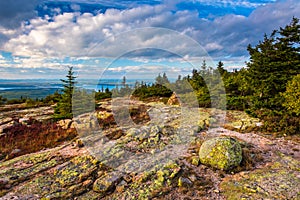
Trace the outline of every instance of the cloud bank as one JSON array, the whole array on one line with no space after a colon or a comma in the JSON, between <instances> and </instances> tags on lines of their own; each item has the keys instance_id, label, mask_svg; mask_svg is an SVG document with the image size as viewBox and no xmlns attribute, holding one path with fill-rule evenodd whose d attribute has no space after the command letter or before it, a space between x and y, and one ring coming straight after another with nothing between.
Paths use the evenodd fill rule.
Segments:
<instances>
[{"instance_id":1,"label":"cloud bank","mask_svg":"<svg viewBox=\"0 0 300 200\"><path fill-rule=\"evenodd\" d=\"M59 4L46 1L39 5L40 13L38 17L36 11L37 1L25 0L10 1L0 2L0 41L1 49L19 58L19 63L24 67L32 67L40 65L44 67L51 58L57 58L62 59L66 57L86 57L91 48L106 40L111 40L115 36L132 30L149 27L158 27L173 30L190 37L199 43L215 61L222 60L228 65L242 65L248 57L246 49L248 44L255 44L263 38L263 34L288 24L293 16L299 17L300 2L296 0L278 1L222 1L218 0L206 2L201 0L185 1L119 1L115 2L96 0L69 2L67 12L63 7L65 0ZM181 42L180 45L173 43L168 43L168 35L161 34L153 35L146 33L137 38L128 38L131 44L137 48L159 43L162 47L181 48L182 52L190 52L190 47ZM117 48L108 47L91 56L113 57L119 49L126 49L129 41L119 44ZM225 14L220 16L215 13L217 8L223 9L230 8L242 8L250 10L244 14ZM152 59L162 56L160 52L153 51L142 56ZM87 5L95 5L98 10L93 9L88 13L86 9ZM209 12L209 10L200 10L204 7L213 9L204 18L202 12ZM137 60L142 54L135 54ZM44 62L47 57L48 61ZM44 13L40 11L44 9Z\"/></svg>"}]
</instances>

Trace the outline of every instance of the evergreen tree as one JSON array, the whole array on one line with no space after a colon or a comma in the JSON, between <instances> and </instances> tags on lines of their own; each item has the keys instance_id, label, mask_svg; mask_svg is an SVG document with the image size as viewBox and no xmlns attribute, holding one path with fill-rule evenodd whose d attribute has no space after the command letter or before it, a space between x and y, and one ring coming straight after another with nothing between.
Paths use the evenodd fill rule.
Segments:
<instances>
[{"instance_id":1,"label":"evergreen tree","mask_svg":"<svg viewBox=\"0 0 300 200\"><path fill-rule=\"evenodd\" d=\"M179 74L178 77L176 81L176 82L180 82L182 78L181 74L180 76Z\"/></svg>"},{"instance_id":2,"label":"evergreen tree","mask_svg":"<svg viewBox=\"0 0 300 200\"><path fill-rule=\"evenodd\" d=\"M224 69L224 67L222 66L224 66L223 62L219 61L218 64L217 69L220 74L222 77L226 75L228 73L226 69Z\"/></svg>"},{"instance_id":3,"label":"evergreen tree","mask_svg":"<svg viewBox=\"0 0 300 200\"><path fill-rule=\"evenodd\" d=\"M300 28L299 19L293 18L292 22L284 28L280 28L280 30L274 30L270 37L266 35L264 36L264 40L260 42L257 46L253 47L249 44L248 49L250 56L250 62L247 63L249 74L249 84L253 87L254 95L253 93L252 104L255 109L265 108L278 110L282 109L283 98L280 96L280 92L285 92L287 82L296 74L300 73L300 53L299 49L300 41Z\"/></svg>"},{"instance_id":4,"label":"evergreen tree","mask_svg":"<svg viewBox=\"0 0 300 200\"><path fill-rule=\"evenodd\" d=\"M155 84L159 85L163 85L163 78L160 73L159 74L156 78L155 80Z\"/></svg>"},{"instance_id":5,"label":"evergreen tree","mask_svg":"<svg viewBox=\"0 0 300 200\"><path fill-rule=\"evenodd\" d=\"M247 63L248 69L248 77L246 86L252 86L247 90L253 92L251 96L250 107L250 113L260 118L264 123L263 128L267 131L288 134L292 134L299 133L299 112L298 108L300 103L296 100L299 96L297 90L297 79L290 82L297 74L300 74L300 28L299 19L293 18L290 24L279 30L274 30L270 36L265 35L264 40L254 47L248 46L248 50L250 54L250 62Z\"/></svg>"},{"instance_id":6,"label":"evergreen tree","mask_svg":"<svg viewBox=\"0 0 300 200\"><path fill-rule=\"evenodd\" d=\"M170 83L165 72L164 71L162 78L163 85L164 84L169 84Z\"/></svg>"},{"instance_id":7,"label":"evergreen tree","mask_svg":"<svg viewBox=\"0 0 300 200\"><path fill-rule=\"evenodd\" d=\"M60 79L62 80L64 89L62 90L62 94L55 108L55 113L54 117L60 119L68 118L72 118L73 117L72 110L72 99L75 86L76 82L75 80L76 78L74 75L73 67L69 67L68 74L66 75L66 79Z\"/></svg>"},{"instance_id":8,"label":"evergreen tree","mask_svg":"<svg viewBox=\"0 0 300 200\"><path fill-rule=\"evenodd\" d=\"M125 87L126 85L126 78L127 77L123 76L122 81L122 86Z\"/></svg>"}]
</instances>

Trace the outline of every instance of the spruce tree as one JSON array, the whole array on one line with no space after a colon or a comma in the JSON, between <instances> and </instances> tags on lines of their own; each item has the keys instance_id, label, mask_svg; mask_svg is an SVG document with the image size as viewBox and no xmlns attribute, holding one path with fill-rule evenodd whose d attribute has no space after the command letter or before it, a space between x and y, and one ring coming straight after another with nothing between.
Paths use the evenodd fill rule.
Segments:
<instances>
[{"instance_id":1,"label":"spruce tree","mask_svg":"<svg viewBox=\"0 0 300 200\"><path fill-rule=\"evenodd\" d=\"M54 117L60 119L68 118L72 118L73 117L72 110L72 99L75 86L76 82L75 80L76 78L74 75L73 67L69 67L68 74L66 75L66 79L61 79L64 89L62 90L62 94L55 108L55 110Z\"/></svg>"},{"instance_id":2,"label":"spruce tree","mask_svg":"<svg viewBox=\"0 0 300 200\"><path fill-rule=\"evenodd\" d=\"M283 99L280 94L280 93L285 91L287 82L295 75L300 74L300 55L299 51L300 39L300 28L299 19L293 18L292 22L284 28L280 28L280 30L274 30L270 36L265 35L263 40L257 46L253 47L249 44L248 49L250 56L250 62L247 62L249 79L249 85L251 85L254 92L252 100L252 105L255 110L262 108L265 108L275 110L281 110L282 108Z\"/></svg>"},{"instance_id":3,"label":"spruce tree","mask_svg":"<svg viewBox=\"0 0 300 200\"><path fill-rule=\"evenodd\" d=\"M163 85L163 78L160 73L159 73L157 77L155 79L155 84L158 85Z\"/></svg>"}]
</instances>

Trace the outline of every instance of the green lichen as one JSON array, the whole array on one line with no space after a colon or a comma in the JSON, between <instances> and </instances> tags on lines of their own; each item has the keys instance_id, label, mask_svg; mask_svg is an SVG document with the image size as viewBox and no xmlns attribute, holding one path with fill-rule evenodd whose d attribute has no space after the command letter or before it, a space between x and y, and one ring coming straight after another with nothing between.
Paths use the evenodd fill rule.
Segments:
<instances>
[{"instance_id":1,"label":"green lichen","mask_svg":"<svg viewBox=\"0 0 300 200\"><path fill-rule=\"evenodd\" d=\"M11 168L13 166L17 163L21 162L29 164L34 164L42 162L49 159L51 152L47 151L49 152L41 152L28 155L26 155L20 156L10 160L3 162L0 163L0 170L0 174L6 172L2 170L1 170L2 168L7 169Z\"/></svg>"},{"instance_id":2,"label":"green lichen","mask_svg":"<svg viewBox=\"0 0 300 200\"><path fill-rule=\"evenodd\" d=\"M34 176L39 173L54 167L63 162L59 159L53 158L50 157L50 153L48 152L44 152L40 153L32 154L24 156L23 156L11 160L7 162L4 162L2 166L4 166L0 173L0 179L1 179L5 178L9 180L8 185L14 186L19 184ZM7 191L8 190L6 190L5 190L1 192L3 196ZM14 167L19 165L20 163L20 167ZM20 159L24 159L23 161ZM42 157L45 156L47 157Z\"/></svg>"},{"instance_id":3,"label":"green lichen","mask_svg":"<svg viewBox=\"0 0 300 200\"><path fill-rule=\"evenodd\" d=\"M147 199L151 199L155 197L158 197L168 192L172 188L172 184L177 183L177 175L181 169L177 163L173 161L169 161L163 165L159 164L154 166L150 168L146 171L141 172L133 176L132 181L129 181L129 183L123 190L122 194L117 193L119 192L114 192L109 196L105 199L138 199L142 200Z\"/></svg>"},{"instance_id":4,"label":"green lichen","mask_svg":"<svg viewBox=\"0 0 300 200\"><path fill-rule=\"evenodd\" d=\"M228 179L222 182L220 186L224 195L228 199L243 199L241 198L250 199L300 199L300 189L298 186L300 183L299 175L299 171L295 168L291 168L288 162L299 165L299 161L296 160L289 157L284 156L274 163L267 168L259 169L249 172L242 176L236 175L235 174L234 178Z\"/></svg>"},{"instance_id":5,"label":"green lichen","mask_svg":"<svg viewBox=\"0 0 300 200\"><path fill-rule=\"evenodd\" d=\"M59 182L62 187L79 183L80 182L84 179L91 175L97 168L97 166L93 163L98 163L94 161L95 159L91 156L78 156L71 160L63 169L59 169L54 172L56 176L56 182Z\"/></svg>"},{"instance_id":6,"label":"green lichen","mask_svg":"<svg viewBox=\"0 0 300 200\"><path fill-rule=\"evenodd\" d=\"M193 156L191 160L191 164L197 166L199 165L199 162L200 160L198 156Z\"/></svg>"},{"instance_id":7,"label":"green lichen","mask_svg":"<svg viewBox=\"0 0 300 200\"><path fill-rule=\"evenodd\" d=\"M108 173L101 177L96 180L93 185L93 190L101 195L105 195L108 191L115 187L121 179L122 177L122 173L117 171L109 173Z\"/></svg>"},{"instance_id":8,"label":"green lichen","mask_svg":"<svg viewBox=\"0 0 300 200\"><path fill-rule=\"evenodd\" d=\"M72 159L68 162L58 167L54 170L48 171L43 174L37 176L32 179L24 184L24 186L19 188L16 192L17 193L25 195L29 195L36 194L40 198L48 199L65 198L70 198L75 195L85 192L91 187L91 180L87 181L95 176L93 174L95 173L98 167L98 164L93 157L89 156L79 156ZM38 165L39 166L43 165L42 169L49 168L49 166L53 167L58 164L54 163L55 159L49 161ZM23 170L24 173L28 173ZM51 165L48 164L51 163Z\"/></svg>"}]
</instances>

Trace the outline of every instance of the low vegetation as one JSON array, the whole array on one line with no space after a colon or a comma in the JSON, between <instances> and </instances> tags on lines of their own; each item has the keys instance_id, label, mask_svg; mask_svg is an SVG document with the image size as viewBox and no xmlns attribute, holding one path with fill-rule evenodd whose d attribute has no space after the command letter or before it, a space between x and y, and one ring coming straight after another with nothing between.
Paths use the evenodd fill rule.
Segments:
<instances>
[{"instance_id":1,"label":"low vegetation","mask_svg":"<svg viewBox=\"0 0 300 200\"><path fill-rule=\"evenodd\" d=\"M5 159L9 159L18 156L34 152L41 150L45 148L52 148L64 142L73 138L77 135L76 131L73 129L65 130L53 122L39 122L31 120L26 123L28 124L17 123L13 126L7 129L5 134L0 135L0 160Z\"/></svg>"}]
</instances>

